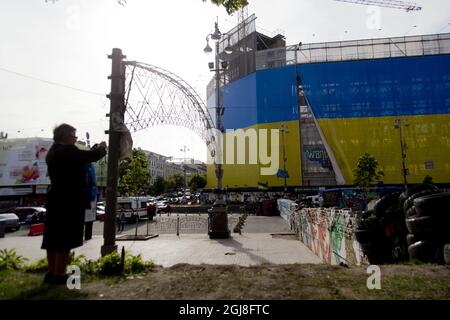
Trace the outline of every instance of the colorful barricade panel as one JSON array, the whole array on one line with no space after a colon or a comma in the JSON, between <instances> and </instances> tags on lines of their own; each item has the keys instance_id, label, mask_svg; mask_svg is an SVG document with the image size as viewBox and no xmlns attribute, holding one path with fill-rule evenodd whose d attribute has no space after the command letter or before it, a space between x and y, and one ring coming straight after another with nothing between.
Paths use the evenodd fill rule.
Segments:
<instances>
[{"instance_id":1,"label":"colorful barricade panel","mask_svg":"<svg viewBox=\"0 0 450 320\"><path fill-rule=\"evenodd\" d=\"M347 210L323 208L304 208L293 212L293 221L296 227L294 229L303 243L326 263L333 265L337 265L341 263L356 265L366 264L366 260L359 244L354 237L354 231L355 221L354 214Z\"/></svg>"},{"instance_id":2,"label":"colorful barricade panel","mask_svg":"<svg viewBox=\"0 0 450 320\"><path fill-rule=\"evenodd\" d=\"M367 258L364 255L359 243L355 239L354 235L355 221L355 212L340 209L328 208L305 208L297 210L295 206L291 200L279 199L278 204L280 214L288 223L292 231L297 233L298 239L326 263L333 265L338 265L342 263L350 265L357 265L368 264Z\"/></svg>"}]
</instances>

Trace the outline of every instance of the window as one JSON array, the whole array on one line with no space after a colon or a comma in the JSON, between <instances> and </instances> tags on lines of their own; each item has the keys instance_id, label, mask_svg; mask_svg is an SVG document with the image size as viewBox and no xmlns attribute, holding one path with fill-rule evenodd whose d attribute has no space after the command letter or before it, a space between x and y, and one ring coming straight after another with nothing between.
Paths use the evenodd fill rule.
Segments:
<instances>
[{"instance_id":1,"label":"window","mask_svg":"<svg viewBox=\"0 0 450 320\"><path fill-rule=\"evenodd\" d=\"M123 203L118 203L117 205L119 210L121 209L125 210L129 210L132 209L132 205L131 202L127 202Z\"/></svg>"}]
</instances>

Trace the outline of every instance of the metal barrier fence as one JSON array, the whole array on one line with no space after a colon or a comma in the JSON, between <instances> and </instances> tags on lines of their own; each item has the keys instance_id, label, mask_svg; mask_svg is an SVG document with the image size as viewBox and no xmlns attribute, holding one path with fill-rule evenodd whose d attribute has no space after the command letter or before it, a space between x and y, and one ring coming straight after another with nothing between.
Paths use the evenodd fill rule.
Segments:
<instances>
[{"instance_id":1,"label":"metal barrier fence","mask_svg":"<svg viewBox=\"0 0 450 320\"><path fill-rule=\"evenodd\" d=\"M151 223L148 223L148 233L165 233L176 234L178 235L184 233L184 234L195 233L207 233L209 224L208 215L204 214L200 215L195 215L191 214L181 215L180 214L167 216L157 215ZM239 220L240 214L228 214L228 227L231 233Z\"/></svg>"}]
</instances>

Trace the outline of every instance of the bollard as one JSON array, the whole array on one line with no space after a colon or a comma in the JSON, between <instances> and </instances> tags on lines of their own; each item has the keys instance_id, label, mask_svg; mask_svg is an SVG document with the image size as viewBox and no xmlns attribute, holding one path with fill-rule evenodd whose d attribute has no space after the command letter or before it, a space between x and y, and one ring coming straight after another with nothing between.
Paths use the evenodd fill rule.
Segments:
<instances>
[{"instance_id":1,"label":"bollard","mask_svg":"<svg viewBox=\"0 0 450 320\"><path fill-rule=\"evenodd\" d=\"M138 226L139 216L140 215L136 214L136 222L135 233L135 237L137 237L138 230Z\"/></svg>"},{"instance_id":2,"label":"bollard","mask_svg":"<svg viewBox=\"0 0 450 320\"><path fill-rule=\"evenodd\" d=\"M179 236L179 216L177 216L177 236Z\"/></svg>"},{"instance_id":3,"label":"bollard","mask_svg":"<svg viewBox=\"0 0 450 320\"><path fill-rule=\"evenodd\" d=\"M5 236L6 222L4 221L0 221L0 238L4 238Z\"/></svg>"},{"instance_id":4,"label":"bollard","mask_svg":"<svg viewBox=\"0 0 450 320\"><path fill-rule=\"evenodd\" d=\"M123 273L124 272L125 260L125 251L124 246L122 246L121 255L120 273Z\"/></svg>"}]
</instances>

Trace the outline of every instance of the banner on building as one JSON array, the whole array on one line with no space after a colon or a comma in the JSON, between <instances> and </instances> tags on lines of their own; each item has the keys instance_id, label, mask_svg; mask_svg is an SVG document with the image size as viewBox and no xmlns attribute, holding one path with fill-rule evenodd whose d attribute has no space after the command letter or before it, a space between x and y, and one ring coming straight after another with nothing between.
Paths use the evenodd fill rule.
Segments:
<instances>
[{"instance_id":1,"label":"banner on building","mask_svg":"<svg viewBox=\"0 0 450 320\"><path fill-rule=\"evenodd\" d=\"M45 160L47 153L53 142L51 139L39 138L31 138L27 139L10 139L0 140L0 186L38 185L46 185L50 184L47 172L47 166Z\"/></svg>"}]
</instances>

